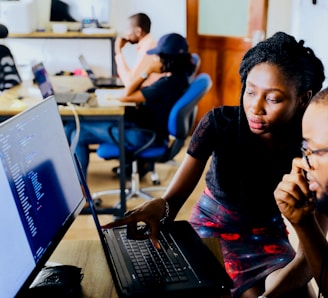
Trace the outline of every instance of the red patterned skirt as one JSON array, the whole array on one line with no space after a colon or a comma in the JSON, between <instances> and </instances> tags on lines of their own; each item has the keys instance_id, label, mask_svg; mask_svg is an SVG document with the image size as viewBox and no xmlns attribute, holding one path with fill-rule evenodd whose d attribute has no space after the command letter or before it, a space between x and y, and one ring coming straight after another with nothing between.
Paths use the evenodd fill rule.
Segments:
<instances>
[{"instance_id":1,"label":"red patterned skirt","mask_svg":"<svg viewBox=\"0 0 328 298\"><path fill-rule=\"evenodd\" d=\"M285 225L281 216L277 216L269 219L265 226L251 226L246 217L235 211L231 211L227 206L224 206L214 199L209 191L205 190L201 197L193 209L190 222L201 238L207 238L214 237L219 239L221 246L226 270L234 282L234 287L232 291L233 298L238 298L245 291L266 278L272 272L283 267L291 261L295 257L295 252L288 239L288 234Z\"/></svg>"}]
</instances>

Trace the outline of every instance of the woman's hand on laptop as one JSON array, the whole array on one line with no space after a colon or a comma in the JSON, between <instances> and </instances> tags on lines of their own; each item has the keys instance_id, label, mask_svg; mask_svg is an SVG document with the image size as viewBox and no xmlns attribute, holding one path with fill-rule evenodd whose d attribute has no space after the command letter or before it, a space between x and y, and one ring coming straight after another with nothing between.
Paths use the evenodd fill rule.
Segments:
<instances>
[{"instance_id":1,"label":"woman's hand on laptop","mask_svg":"<svg viewBox=\"0 0 328 298\"><path fill-rule=\"evenodd\" d=\"M150 201L148 201L126 212L124 217L102 226L102 228L113 228L118 226L127 225L127 232L128 238L138 240L143 239L150 238L157 249L160 249L160 245L158 241L160 227L162 220L166 215L167 204L165 200L161 198L157 198Z\"/></svg>"}]
</instances>

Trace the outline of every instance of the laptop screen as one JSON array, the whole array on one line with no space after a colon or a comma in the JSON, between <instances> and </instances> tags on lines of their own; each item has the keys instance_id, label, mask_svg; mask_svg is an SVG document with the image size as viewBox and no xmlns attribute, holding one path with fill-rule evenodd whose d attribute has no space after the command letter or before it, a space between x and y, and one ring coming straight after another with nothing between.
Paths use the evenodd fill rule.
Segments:
<instances>
[{"instance_id":1,"label":"laptop screen","mask_svg":"<svg viewBox=\"0 0 328 298\"><path fill-rule=\"evenodd\" d=\"M0 297L6 298L23 295L23 291L28 287L50 256L79 212L83 208L85 201L75 169L63 128L57 105L53 96L37 105L15 116L0 124L0 223L0 233L2 241L0 247Z\"/></svg>"},{"instance_id":2,"label":"laptop screen","mask_svg":"<svg viewBox=\"0 0 328 298\"><path fill-rule=\"evenodd\" d=\"M54 90L52 85L48 74L42 62L32 66L32 71L34 75L35 81L37 84L41 92L43 98L46 98L52 95L54 95Z\"/></svg>"},{"instance_id":3,"label":"laptop screen","mask_svg":"<svg viewBox=\"0 0 328 298\"><path fill-rule=\"evenodd\" d=\"M83 68L87 74L91 81L95 81L96 79L96 77L88 63L83 55L81 54L79 57L80 62Z\"/></svg>"}]
</instances>

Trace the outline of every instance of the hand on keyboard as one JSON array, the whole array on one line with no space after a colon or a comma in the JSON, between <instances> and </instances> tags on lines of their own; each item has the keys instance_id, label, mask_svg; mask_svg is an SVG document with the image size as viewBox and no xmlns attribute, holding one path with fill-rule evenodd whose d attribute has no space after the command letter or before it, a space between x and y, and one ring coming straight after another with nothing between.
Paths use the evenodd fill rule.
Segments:
<instances>
[{"instance_id":1,"label":"hand on keyboard","mask_svg":"<svg viewBox=\"0 0 328 298\"><path fill-rule=\"evenodd\" d=\"M162 198L158 198L146 202L139 206L127 212L125 216L103 226L103 228L111 228L124 225L127 225L127 231L129 238L136 239L143 239L150 238L157 249L161 248L160 244L158 240L160 231L161 221L165 212L166 201ZM142 228L137 224L141 222L146 223L146 227Z\"/></svg>"}]
</instances>

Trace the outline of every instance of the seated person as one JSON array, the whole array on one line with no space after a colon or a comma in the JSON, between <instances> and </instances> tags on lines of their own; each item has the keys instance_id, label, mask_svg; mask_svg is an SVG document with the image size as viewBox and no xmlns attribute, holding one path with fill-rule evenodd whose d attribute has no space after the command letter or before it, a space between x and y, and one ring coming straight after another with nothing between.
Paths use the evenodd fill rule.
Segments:
<instances>
[{"instance_id":1,"label":"seated person","mask_svg":"<svg viewBox=\"0 0 328 298\"><path fill-rule=\"evenodd\" d=\"M5 91L3 90L9 89L21 83L21 78L19 74L12 54L8 47L4 45L0 45L0 91ZM6 26L1 24L0 25L0 38L6 38L8 35L8 30Z\"/></svg>"},{"instance_id":2,"label":"seated person","mask_svg":"<svg viewBox=\"0 0 328 298\"><path fill-rule=\"evenodd\" d=\"M131 238L141 239L150 237L155 247L160 248L158 240L159 232L163 222L174 220L185 203L192 195L194 189L206 170L206 187L192 210L190 222L201 238L213 237L219 239L226 270L234 282L231 294L233 298L253 298L261 296L285 298L313 298L313 290L309 282L312 276L305 260L301 245L296 252L289 241L285 224L276 204L273 192L285 173L289 171L292 159L302 153L299 147L301 140L301 118L312 96L320 90L325 77L323 65L311 49L305 46L303 41L297 41L294 37L282 32L277 32L271 37L251 48L243 57L239 71L242 84L241 88L240 105L217 107L205 114L194 131L183 161L168 187L161 197L149 200L127 212L123 218L119 218L103 227L110 228L120 225L126 225ZM138 229L137 226L141 221L147 225L147 229ZM311 144L308 145L314 149L321 148Z\"/></svg>"},{"instance_id":3,"label":"seated person","mask_svg":"<svg viewBox=\"0 0 328 298\"><path fill-rule=\"evenodd\" d=\"M151 20L145 13L138 13L129 17L129 22L127 32L121 37L117 37L115 41L115 58L118 74L124 85L124 86L128 87L142 71L152 63L152 57L146 53L150 49L155 47L158 41L150 34L151 26ZM123 52L123 48L128 44L137 45L137 49L136 58L132 66L129 66ZM159 78L162 75L158 73L153 73L148 76L141 85L146 86L151 84Z\"/></svg>"},{"instance_id":4,"label":"seated person","mask_svg":"<svg viewBox=\"0 0 328 298\"><path fill-rule=\"evenodd\" d=\"M324 297L328 297L328 243L326 238L328 225L328 171L327 173L328 162L328 87L315 96L310 103L303 117L302 127L303 141L302 149L303 153L303 158L294 158L291 173L284 176L282 182L279 184L274 193L277 205L282 213L289 221L295 230L304 253L306 259L312 273L318 285L319 291Z\"/></svg>"},{"instance_id":5,"label":"seated person","mask_svg":"<svg viewBox=\"0 0 328 298\"><path fill-rule=\"evenodd\" d=\"M129 87L125 89L125 95L120 100L123 102L135 102L138 106L135 108L127 109L125 116L125 122L135 126L153 130L156 132L156 142L162 142L168 138L168 133L167 129L168 117L172 107L189 86L188 78L194 67L192 63L186 39L180 35L175 33L171 33L163 36L159 41L157 46L146 53L149 54L155 54L152 64L147 67L133 82ZM99 122L89 121L83 121L80 126L80 130L78 142L76 147L71 150L76 152L81 164L85 177L86 177L89 160L89 145L107 142L113 143L108 131L111 126L116 125L116 121L103 121ZM65 124L65 129L69 142L74 144L76 135L75 124L73 121ZM141 85L150 73L160 73L164 75L161 78L149 86L140 88ZM135 146L141 145L139 136L135 136Z\"/></svg>"}]
</instances>

